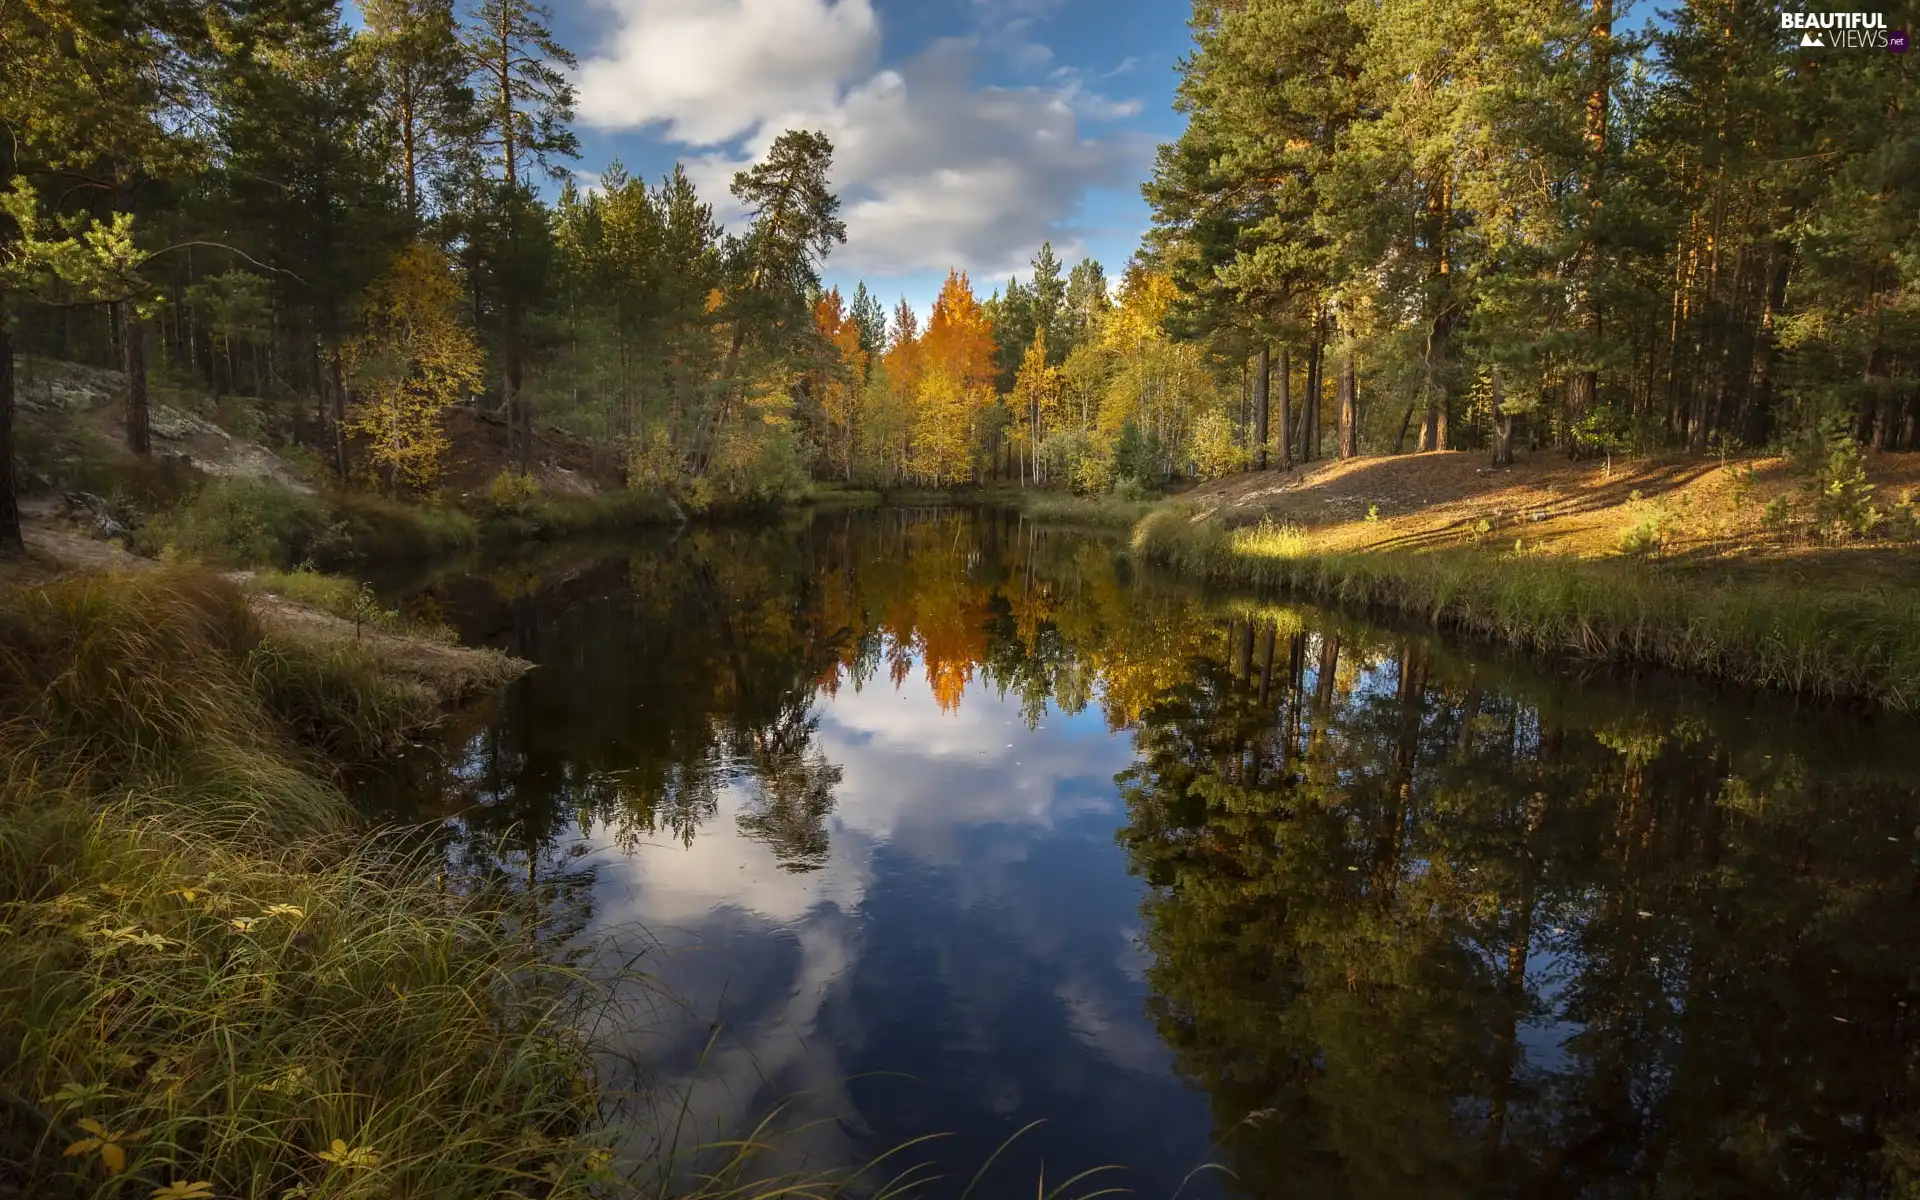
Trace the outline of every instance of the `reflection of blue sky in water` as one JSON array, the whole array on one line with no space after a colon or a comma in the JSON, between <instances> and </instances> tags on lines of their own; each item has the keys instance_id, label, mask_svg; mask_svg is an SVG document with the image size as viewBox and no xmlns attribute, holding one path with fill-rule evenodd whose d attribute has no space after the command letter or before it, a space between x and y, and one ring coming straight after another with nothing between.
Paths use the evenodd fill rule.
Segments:
<instances>
[{"instance_id":1,"label":"reflection of blue sky in water","mask_svg":"<svg viewBox=\"0 0 1920 1200\"><path fill-rule=\"evenodd\" d=\"M1035 731L1022 722L1016 701L975 680L956 713L943 713L917 671L898 691L883 677L819 700L817 747L844 772L829 821L831 856L821 871L794 875L736 824L752 793L740 783L722 790L719 814L702 826L689 848L669 836L646 843L631 861L598 836L597 921L645 927L666 952L653 966L684 1007L662 1011L637 1044L674 1087L689 1094L689 1141L734 1134L779 1100L805 1092L794 1119L836 1118L793 1139L788 1148L820 1162L843 1161L934 1130L960 1135L935 1152L951 1170L970 1169L1024 1123L1045 1117L1047 1128L1031 1137L1053 1175L1118 1161L1139 1169L1129 1181L1148 1194L1168 1195L1208 1151L1207 1102L1180 1082L1145 1010L1144 959L1135 946L1143 884L1129 877L1113 832L1125 821L1112 778L1132 761L1131 736L1109 734L1097 705L1072 718L1051 710ZM1008 1183L1023 1169L1030 1186L1039 1153L1008 1162ZM714 1019L723 1029L708 1049Z\"/></svg>"}]
</instances>

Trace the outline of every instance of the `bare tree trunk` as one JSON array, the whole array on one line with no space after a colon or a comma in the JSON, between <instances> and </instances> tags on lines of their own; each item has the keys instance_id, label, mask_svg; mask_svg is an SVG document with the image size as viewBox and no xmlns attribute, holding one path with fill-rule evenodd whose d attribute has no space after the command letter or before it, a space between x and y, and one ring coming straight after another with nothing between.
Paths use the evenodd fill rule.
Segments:
<instances>
[{"instance_id":1,"label":"bare tree trunk","mask_svg":"<svg viewBox=\"0 0 1920 1200\"><path fill-rule=\"evenodd\" d=\"M147 372L145 357L144 332L136 304L130 299L119 304L121 316L121 355L126 387L125 423L129 448L137 455L144 457L151 453L151 435Z\"/></svg>"},{"instance_id":2,"label":"bare tree trunk","mask_svg":"<svg viewBox=\"0 0 1920 1200\"><path fill-rule=\"evenodd\" d=\"M1257 350L1254 361L1252 386L1253 398L1253 438L1255 446L1254 462L1256 470L1265 470L1268 466L1268 432L1271 368L1270 347L1264 343Z\"/></svg>"},{"instance_id":3,"label":"bare tree trunk","mask_svg":"<svg viewBox=\"0 0 1920 1200\"><path fill-rule=\"evenodd\" d=\"M1317 337L1309 346L1309 356L1306 374L1306 390L1298 420L1299 457L1302 463L1309 463L1315 460L1314 445L1317 432L1314 419L1320 396L1320 380L1322 369L1323 349Z\"/></svg>"},{"instance_id":4,"label":"bare tree trunk","mask_svg":"<svg viewBox=\"0 0 1920 1200\"><path fill-rule=\"evenodd\" d=\"M25 552L19 517L13 443L15 398L13 348L10 329L6 316L4 296L0 294L0 555L17 555Z\"/></svg>"},{"instance_id":5,"label":"bare tree trunk","mask_svg":"<svg viewBox=\"0 0 1920 1200\"><path fill-rule=\"evenodd\" d=\"M1411 423L1416 409L1415 405L1410 404L1405 413L1395 441L1393 453L1397 456L1403 452L1405 439L1411 428Z\"/></svg>"},{"instance_id":6,"label":"bare tree trunk","mask_svg":"<svg viewBox=\"0 0 1920 1200\"><path fill-rule=\"evenodd\" d=\"M346 406L346 393L343 367L340 350L336 345L328 350L328 367L330 399L330 420L334 466L337 477L344 481L348 473L347 445L345 428Z\"/></svg>"},{"instance_id":7,"label":"bare tree trunk","mask_svg":"<svg viewBox=\"0 0 1920 1200\"><path fill-rule=\"evenodd\" d=\"M1281 439L1280 454L1282 470L1290 470L1294 461L1291 438L1292 416L1289 351L1283 347L1280 353L1278 376L1278 398L1277 421Z\"/></svg>"},{"instance_id":8,"label":"bare tree trunk","mask_svg":"<svg viewBox=\"0 0 1920 1200\"><path fill-rule=\"evenodd\" d=\"M1342 459L1357 457L1357 409L1355 352L1349 347L1344 355L1341 374L1338 385L1338 397L1339 401L1338 422L1339 455Z\"/></svg>"},{"instance_id":9,"label":"bare tree trunk","mask_svg":"<svg viewBox=\"0 0 1920 1200\"><path fill-rule=\"evenodd\" d=\"M1491 390L1491 406L1493 430L1493 466L1498 467L1511 466L1514 460L1512 443L1513 435L1513 418L1504 406L1503 385L1500 366L1496 365L1492 367Z\"/></svg>"}]
</instances>

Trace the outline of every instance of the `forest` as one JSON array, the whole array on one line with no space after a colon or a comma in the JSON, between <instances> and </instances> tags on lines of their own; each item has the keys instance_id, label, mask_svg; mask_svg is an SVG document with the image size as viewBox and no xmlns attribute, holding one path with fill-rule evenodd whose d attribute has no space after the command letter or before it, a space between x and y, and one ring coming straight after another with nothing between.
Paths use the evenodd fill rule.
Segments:
<instances>
[{"instance_id":1,"label":"forest","mask_svg":"<svg viewBox=\"0 0 1920 1200\"><path fill-rule=\"evenodd\" d=\"M822 262L845 237L827 137L795 129L731 184L746 220L726 229L682 169L651 183L612 163L580 185L570 54L534 0L367 0L348 15L339 3L70 2L9 5L0 16L0 172L9 181L0 244L7 323L0 361L0 430L11 428L13 352L122 368L127 447L149 454L148 379L174 377L253 404L264 437L310 450L340 481L403 495L431 494L447 449L446 409L465 404L504 416L512 471L532 471L536 422L583 436L619 462L626 483L691 501L792 499L813 479L865 487L949 487L993 480L1103 494L1333 456L1479 448L1503 465L1520 444L1586 456L1661 449L1915 447L1920 140L1909 59L1882 52L1795 53L1770 4L1691 2L1651 20L1602 0L1197 4L1178 94L1187 129L1161 152L1146 190L1154 226L1119 278L1040 246L1028 275L985 290L956 267L924 322L906 302L821 287ZM0 541L16 544L12 439L0 443Z\"/></svg>"}]
</instances>

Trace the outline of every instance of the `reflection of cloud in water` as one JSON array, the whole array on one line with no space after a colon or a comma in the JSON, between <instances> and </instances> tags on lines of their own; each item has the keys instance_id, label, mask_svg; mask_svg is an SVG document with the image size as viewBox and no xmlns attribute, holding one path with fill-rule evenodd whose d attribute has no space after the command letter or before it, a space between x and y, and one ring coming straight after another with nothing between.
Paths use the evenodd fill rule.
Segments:
<instances>
[{"instance_id":1,"label":"reflection of cloud in water","mask_svg":"<svg viewBox=\"0 0 1920 1200\"><path fill-rule=\"evenodd\" d=\"M1077 1041L1100 1054L1116 1066L1141 1073L1157 1075L1169 1073L1172 1068L1172 1056L1153 1029L1138 1019L1137 1012L1114 1012L1109 997L1084 978L1068 978L1055 987L1055 994L1066 1009L1069 1029Z\"/></svg>"},{"instance_id":2,"label":"reflection of cloud in water","mask_svg":"<svg viewBox=\"0 0 1920 1200\"><path fill-rule=\"evenodd\" d=\"M690 846L658 839L625 860L602 838L598 919L603 929L631 923L647 930L664 952L651 968L677 999L635 1036L633 1050L662 1073L661 1082L687 1097L686 1142L736 1134L774 1103L806 1093L794 1120L854 1117L844 1054L858 1048L861 1026L851 981L862 950L863 904L872 887L879 848L943 871L943 893L966 908L1008 897L1007 868L1027 860L1041 834L1077 816L1114 810L1111 777L1131 760L1131 746L1096 721L1051 718L1040 731L1028 731L1014 706L976 682L957 713L942 713L930 694L878 684L822 703L817 747L845 773L836 793L825 866L802 874L783 869L772 848L742 832L737 820L753 799L744 785L723 789L717 815L702 825ZM1056 991L1063 1022L1087 1048L1128 1070L1166 1072L1165 1054L1151 1055L1154 1034L1137 1010L1121 1015L1091 980L1071 980ZM989 1070L1006 1031L982 1027L1005 1009L982 998L1014 982L963 968L943 985L967 1019L939 1035L945 1053L982 1054ZM1047 962L1063 938L1059 914L1017 904L993 915L1014 957ZM849 1159L860 1132L831 1122L814 1124L786 1145L787 1154L820 1166ZM1021 1080L996 1072L987 1107L1010 1115L1022 1102ZM1007 836L966 835L965 829L1008 826ZM706 1048L716 1019L721 1033Z\"/></svg>"}]
</instances>

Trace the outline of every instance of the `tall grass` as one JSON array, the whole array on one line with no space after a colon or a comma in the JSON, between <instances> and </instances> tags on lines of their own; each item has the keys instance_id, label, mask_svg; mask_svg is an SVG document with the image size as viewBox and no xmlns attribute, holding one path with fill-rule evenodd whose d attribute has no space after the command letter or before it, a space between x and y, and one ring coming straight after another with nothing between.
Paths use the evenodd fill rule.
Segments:
<instances>
[{"instance_id":1,"label":"tall grass","mask_svg":"<svg viewBox=\"0 0 1920 1200\"><path fill-rule=\"evenodd\" d=\"M1871 703L1900 712L1920 709L1920 597L1884 589L1829 589L1810 582L1756 581L1629 562L1586 562L1467 549L1319 554L1299 529L1269 525L1227 530L1173 508L1152 513L1135 528L1132 545L1141 557L1215 582L1283 589L1336 605L1402 614L1538 654L1653 664L1747 685Z\"/></svg>"},{"instance_id":2,"label":"tall grass","mask_svg":"<svg viewBox=\"0 0 1920 1200\"><path fill-rule=\"evenodd\" d=\"M600 532L677 523L684 518L665 494L644 491L618 490L589 495L542 495L512 509L491 511L480 525L483 540L495 545L532 541L545 541Z\"/></svg>"},{"instance_id":3,"label":"tall grass","mask_svg":"<svg viewBox=\"0 0 1920 1200\"><path fill-rule=\"evenodd\" d=\"M73 581L6 597L0 618L0 986L0 1189L35 1196L145 1195L173 1184L207 1183L212 1196L496 1196L507 1193L586 1196L605 1159L590 1137L598 1116L592 1061L575 1031L584 981L534 942L521 900L442 886L433 864L358 830L346 799L322 779L299 735L334 719L287 694L314 662L262 635L239 591L206 575L166 573ZM415 719L418 708L396 705L367 718L369 725Z\"/></svg>"},{"instance_id":4,"label":"tall grass","mask_svg":"<svg viewBox=\"0 0 1920 1200\"><path fill-rule=\"evenodd\" d=\"M324 496L299 492L270 481L228 477L208 480L180 503L155 515L141 531L137 543L141 550L224 566L287 569L306 562L332 570L372 562L437 557L477 546L480 528L471 516L445 505L407 503L359 493Z\"/></svg>"},{"instance_id":5,"label":"tall grass","mask_svg":"<svg viewBox=\"0 0 1920 1200\"><path fill-rule=\"evenodd\" d=\"M1104 526L1117 528L1132 527L1155 508L1155 502L1150 500L1131 500L1111 495L1087 497L1061 492L1034 489L1020 493L1016 503L1021 512L1031 519L1042 522Z\"/></svg>"}]
</instances>

